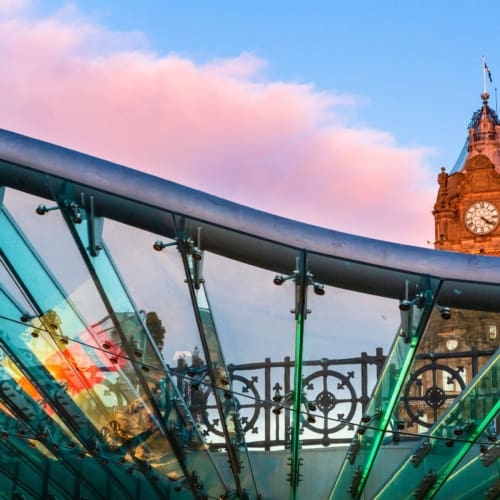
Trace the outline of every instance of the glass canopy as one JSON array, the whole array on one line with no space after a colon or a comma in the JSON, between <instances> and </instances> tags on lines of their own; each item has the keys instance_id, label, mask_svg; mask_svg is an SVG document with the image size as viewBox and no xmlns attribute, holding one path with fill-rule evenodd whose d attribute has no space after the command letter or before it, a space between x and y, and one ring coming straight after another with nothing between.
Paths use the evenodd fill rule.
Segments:
<instances>
[{"instance_id":1,"label":"glass canopy","mask_svg":"<svg viewBox=\"0 0 500 500\"><path fill-rule=\"evenodd\" d=\"M498 447L499 381L500 277L491 273L493 259L477 257L478 281L470 279L459 258L435 255L459 269L453 277L415 249L394 249L381 241L362 259L357 249L375 244L352 238L353 251L338 252L334 245L324 245L311 228L286 220L287 240L277 227L274 232L232 211L227 218L194 213L188 203L170 208L140 199L121 194L99 177L88 176L87 184L34 165L13 163L6 152L0 171L3 185L0 221L0 442L5 460L0 461L0 495L30 498L333 498L447 497L464 498L498 495ZM393 250L402 256L398 261L385 258Z\"/></svg>"}]
</instances>

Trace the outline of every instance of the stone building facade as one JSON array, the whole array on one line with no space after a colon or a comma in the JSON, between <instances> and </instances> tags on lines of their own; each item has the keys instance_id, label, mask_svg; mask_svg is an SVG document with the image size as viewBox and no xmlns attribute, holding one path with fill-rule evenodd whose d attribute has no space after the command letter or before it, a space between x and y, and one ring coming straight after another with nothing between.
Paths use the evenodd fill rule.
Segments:
<instances>
[{"instance_id":1,"label":"stone building facade","mask_svg":"<svg viewBox=\"0 0 500 500\"><path fill-rule=\"evenodd\" d=\"M443 167L438 176L438 192L433 211L435 222L435 249L496 256L500 256L500 121L496 113L488 104L489 94L482 93L482 107L474 113L468 127L468 135L463 153L450 173ZM403 420L411 432L422 431L433 424L487 361L498 346L500 333L500 314L493 311L474 311L453 309L445 316L437 308L433 313L420 344L414 371L406 389L406 400Z\"/></svg>"},{"instance_id":2,"label":"stone building facade","mask_svg":"<svg viewBox=\"0 0 500 500\"><path fill-rule=\"evenodd\" d=\"M488 93L482 94L483 105L473 116L468 129L468 137L466 145L466 154L462 162L459 161L452 171L448 174L443 166L438 177L439 188L433 212L435 220L435 249L457 251L468 253L482 253L488 255L500 255L500 228L499 221L500 199L500 122L495 112L488 104Z\"/></svg>"}]
</instances>

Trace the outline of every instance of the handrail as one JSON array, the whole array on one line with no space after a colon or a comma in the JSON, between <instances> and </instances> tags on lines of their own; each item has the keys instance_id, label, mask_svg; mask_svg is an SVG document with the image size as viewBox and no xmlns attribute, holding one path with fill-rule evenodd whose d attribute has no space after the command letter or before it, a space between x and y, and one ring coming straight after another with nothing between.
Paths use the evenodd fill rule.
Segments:
<instances>
[{"instance_id":1,"label":"handrail","mask_svg":"<svg viewBox=\"0 0 500 500\"><path fill-rule=\"evenodd\" d=\"M58 192L62 181L69 180L74 184L75 190L87 196L94 196L97 216L103 216L172 238L175 232L170 214L175 213L186 217L186 232L195 237L197 230L202 227L204 249L240 261L278 272L285 272L293 267L298 248L308 250L310 268L318 280L326 284L386 297L401 298L404 292L404 283L408 280L411 287L416 285L423 274L445 280L441 295L448 305L484 309L495 309L500 301L500 289L480 285L500 283L500 269L497 258L493 257L447 252L398 244L357 236L310 225L263 212L113 163L12 132L0 130L0 184L50 199L52 192ZM463 282L458 285L453 283L446 285L447 280Z\"/></svg>"}]
</instances>

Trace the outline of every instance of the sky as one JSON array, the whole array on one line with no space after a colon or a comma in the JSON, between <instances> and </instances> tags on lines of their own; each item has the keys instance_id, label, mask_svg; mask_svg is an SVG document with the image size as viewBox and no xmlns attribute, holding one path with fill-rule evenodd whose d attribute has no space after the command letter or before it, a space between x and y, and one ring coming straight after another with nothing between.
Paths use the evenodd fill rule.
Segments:
<instances>
[{"instance_id":1,"label":"sky","mask_svg":"<svg viewBox=\"0 0 500 500\"><path fill-rule=\"evenodd\" d=\"M332 229L407 244L432 247L434 232L431 212L437 190L436 178L441 165L451 169L463 146L470 118L481 103L483 54L487 59L494 81L489 87L492 108L500 62L493 20L500 15L500 3L483 1L480 8L466 1L414 2L379 1L339 2L326 1L182 2L151 0L145 3L126 1L0 0L0 58L2 62L0 127L102 157L198 189L269 212Z\"/></svg>"}]
</instances>

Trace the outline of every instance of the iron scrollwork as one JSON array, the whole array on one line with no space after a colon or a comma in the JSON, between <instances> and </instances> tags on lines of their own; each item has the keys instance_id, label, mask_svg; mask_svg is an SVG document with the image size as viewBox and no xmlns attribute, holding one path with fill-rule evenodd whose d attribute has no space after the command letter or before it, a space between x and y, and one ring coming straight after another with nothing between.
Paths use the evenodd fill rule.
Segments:
<instances>
[{"instance_id":1,"label":"iron scrollwork","mask_svg":"<svg viewBox=\"0 0 500 500\"><path fill-rule=\"evenodd\" d=\"M449 366L439 363L434 360L429 364L425 365L416 370L411 376L405 388L403 400L405 409L410 419L410 424L415 423L430 429L439 416L441 407L446 407L450 402L456 398L458 392L462 391L466 385L462 377L463 367L460 366L454 369ZM451 386L451 390L447 386Z\"/></svg>"},{"instance_id":2,"label":"iron scrollwork","mask_svg":"<svg viewBox=\"0 0 500 500\"><path fill-rule=\"evenodd\" d=\"M355 414L358 398L355 389L350 381L354 376L354 371L348 371L347 376L336 371L323 368L322 370L314 372L304 379L304 391L307 397L308 401L313 401L316 408L316 414L320 418L314 422L309 419L303 422L304 427L315 432L327 435L339 431L350 424ZM330 414L337 408L335 418L330 418ZM343 409L342 413L338 412L339 408ZM315 385L317 380L319 383L319 387ZM319 421L320 425L315 424Z\"/></svg>"},{"instance_id":3,"label":"iron scrollwork","mask_svg":"<svg viewBox=\"0 0 500 500\"><path fill-rule=\"evenodd\" d=\"M247 440L248 446L268 447L279 445L287 446L289 437L288 430L290 415L290 405L286 403L291 394L290 382L295 364L288 358L281 362L267 361L245 365L228 365L228 387L211 387L206 364L195 349L192 364L188 366L184 359L179 359L177 368L173 369L190 410L201 431L215 448L222 444L223 431L216 409L214 390L223 390L229 404L236 402L236 409L244 432L256 435L256 440ZM380 348L373 357L363 353L361 357L342 360L324 359L304 362L306 374L303 380L303 398L306 403L301 425L302 429L310 433L302 439L303 443L328 445L335 442L343 443L349 439L344 436L337 438L335 434L342 430L352 430L356 411L365 406L368 400L368 379L377 373L368 373L368 366L373 365L378 374L385 358ZM358 383L353 383L356 373L360 373ZM333 367L345 367L344 373L339 369Z\"/></svg>"},{"instance_id":4,"label":"iron scrollwork","mask_svg":"<svg viewBox=\"0 0 500 500\"><path fill-rule=\"evenodd\" d=\"M256 382L258 382L258 377L254 376L249 379L239 375L232 374L231 379L233 392L243 428L243 432L249 432L257 433L258 429L255 425L259 417L262 405L258 404L261 398L256 386ZM217 413L217 408L215 403L213 389L210 385L204 384L204 389L201 389L199 414L202 424L205 428L205 435L212 434L223 437L224 435L218 418L211 417ZM244 396L239 398L238 393Z\"/></svg>"},{"instance_id":5,"label":"iron scrollwork","mask_svg":"<svg viewBox=\"0 0 500 500\"><path fill-rule=\"evenodd\" d=\"M303 432L301 439L302 445L321 445L326 446L337 443L348 444L352 439L352 432L357 424L359 413L363 411L368 403L371 387L382 368L385 358L380 347L373 356L363 353L359 358L341 359L324 359L304 362L305 372L303 387L304 412L301 424ZM228 365L228 386L222 385L215 390L223 390L229 404L236 402L236 408L243 431L254 436L246 440L248 446L268 449L274 446L289 446L291 379L295 363L289 357L281 361L270 361L240 365ZM464 369L460 365L463 361L474 368L466 376L474 376L477 371L477 359L489 357L493 352L474 350L470 352L439 354L417 354L417 364L403 391L397 424L398 431L418 425L429 428L448 404L463 390L466 384ZM179 360L177 368L173 369L190 410L199 428L214 448L223 446L222 424L218 420L213 392L205 363L196 352L189 367L184 360ZM451 358L456 358L452 364L447 361Z\"/></svg>"}]
</instances>

